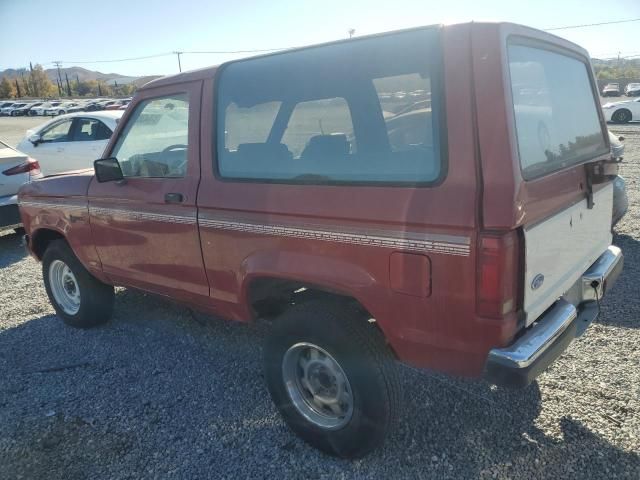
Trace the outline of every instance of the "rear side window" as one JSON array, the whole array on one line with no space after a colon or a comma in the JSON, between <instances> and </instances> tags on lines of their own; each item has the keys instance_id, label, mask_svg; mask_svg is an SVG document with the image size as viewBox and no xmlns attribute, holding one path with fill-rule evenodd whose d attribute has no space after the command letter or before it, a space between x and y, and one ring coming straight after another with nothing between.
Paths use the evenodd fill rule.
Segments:
<instances>
[{"instance_id":1,"label":"rear side window","mask_svg":"<svg viewBox=\"0 0 640 480\"><path fill-rule=\"evenodd\" d=\"M608 152L600 122L587 64L575 58L551 51L518 44L509 44L508 49L509 67L519 154L522 173L525 179L532 179Z\"/></svg>"},{"instance_id":2,"label":"rear side window","mask_svg":"<svg viewBox=\"0 0 640 480\"><path fill-rule=\"evenodd\" d=\"M440 179L443 168L440 140L441 129L440 58L438 29L423 29L408 32L340 43L230 63L222 68L217 83L217 166L220 176L227 178L286 182L325 183L429 184Z\"/></svg>"},{"instance_id":3,"label":"rear side window","mask_svg":"<svg viewBox=\"0 0 640 480\"><path fill-rule=\"evenodd\" d=\"M77 118L73 137L73 141L91 141L108 140L110 137L112 132L106 125L97 119L83 118Z\"/></svg>"}]
</instances>

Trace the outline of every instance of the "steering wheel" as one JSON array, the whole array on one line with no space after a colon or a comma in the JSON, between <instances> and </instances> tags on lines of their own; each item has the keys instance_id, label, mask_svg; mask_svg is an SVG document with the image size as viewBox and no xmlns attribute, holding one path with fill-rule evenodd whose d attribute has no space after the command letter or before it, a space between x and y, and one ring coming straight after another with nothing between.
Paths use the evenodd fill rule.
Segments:
<instances>
[{"instance_id":1,"label":"steering wheel","mask_svg":"<svg viewBox=\"0 0 640 480\"><path fill-rule=\"evenodd\" d=\"M175 145L171 145L162 150L162 154L163 153L179 149L185 149L185 151L188 147L187 145L181 144L173 144Z\"/></svg>"},{"instance_id":2,"label":"steering wheel","mask_svg":"<svg viewBox=\"0 0 640 480\"><path fill-rule=\"evenodd\" d=\"M162 153L166 153L179 150L181 149L186 151L189 146L182 144L175 144L167 147L163 149ZM176 165L172 167L172 169L179 172L184 172L186 169L187 159L185 154L185 159Z\"/></svg>"}]
</instances>

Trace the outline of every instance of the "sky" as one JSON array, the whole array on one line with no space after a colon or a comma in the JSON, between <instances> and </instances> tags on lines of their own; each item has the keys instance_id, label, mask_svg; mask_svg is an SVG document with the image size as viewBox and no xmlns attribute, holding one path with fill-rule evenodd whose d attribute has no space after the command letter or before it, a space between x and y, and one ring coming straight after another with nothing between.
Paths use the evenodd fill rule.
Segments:
<instances>
[{"instance_id":1,"label":"sky","mask_svg":"<svg viewBox=\"0 0 640 480\"><path fill-rule=\"evenodd\" d=\"M79 0L0 0L0 69L26 67L31 61L52 69L52 61L61 60L63 66L78 66L103 72L135 76L176 73L179 67L175 51L229 51L267 49L300 46L346 38L351 27L356 36L437 23L456 23L470 21L510 21L541 29L640 18L640 0L399 0L387 1L367 0L242 0L238 1L206 0L109 0L103 1ZM640 55L640 21L627 23L560 30L552 32L585 47L594 58ZM246 53L220 54L185 54L181 55L182 70L199 68L250 55ZM167 54L153 58L113 62L98 61Z\"/></svg>"}]
</instances>

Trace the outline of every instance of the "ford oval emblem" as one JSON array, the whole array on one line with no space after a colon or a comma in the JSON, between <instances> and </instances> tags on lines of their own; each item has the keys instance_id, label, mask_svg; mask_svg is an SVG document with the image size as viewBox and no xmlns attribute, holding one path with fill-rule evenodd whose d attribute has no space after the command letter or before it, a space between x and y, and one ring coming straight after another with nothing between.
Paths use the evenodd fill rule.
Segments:
<instances>
[{"instance_id":1,"label":"ford oval emblem","mask_svg":"<svg viewBox=\"0 0 640 480\"><path fill-rule=\"evenodd\" d=\"M536 274L531 283L531 288L532 290L536 290L542 286L544 282L544 275L540 274Z\"/></svg>"}]
</instances>

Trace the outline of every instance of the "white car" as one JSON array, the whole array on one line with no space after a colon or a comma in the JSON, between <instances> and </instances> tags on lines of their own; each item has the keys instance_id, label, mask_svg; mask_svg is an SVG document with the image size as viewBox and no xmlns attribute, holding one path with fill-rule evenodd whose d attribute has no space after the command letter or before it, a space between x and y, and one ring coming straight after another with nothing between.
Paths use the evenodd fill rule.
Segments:
<instances>
[{"instance_id":1,"label":"white car","mask_svg":"<svg viewBox=\"0 0 640 480\"><path fill-rule=\"evenodd\" d=\"M29 114L33 116L41 116L45 115L45 111L51 108L59 106L62 102L56 101L52 101L54 102L46 102L39 106L35 107L30 110Z\"/></svg>"},{"instance_id":2,"label":"white car","mask_svg":"<svg viewBox=\"0 0 640 480\"><path fill-rule=\"evenodd\" d=\"M626 85L625 90L625 95L628 96L640 96L640 83L630 83Z\"/></svg>"},{"instance_id":3,"label":"white car","mask_svg":"<svg viewBox=\"0 0 640 480\"><path fill-rule=\"evenodd\" d=\"M35 129L27 131L27 136L18 144L17 148L39 161L42 172L45 176L79 169L92 168L94 160L100 158L123 112L123 111L84 112L73 113L56 118Z\"/></svg>"},{"instance_id":4,"label":"white car","mask_svg":"<svg viewBox=\"0 0 640 480\"><path fill-rule=\"evenodd\" d=\"M26 106L29 103L25 102L16 102L18 103L13 103L12 105L5 107L1 109L0 113L3 117L5 115L9 116L11 115L13 110Z\"/></svg>"},{"instance_id":5,"label":"white car","mask_svg":"<svg viewBox=\"0 0 640 480\"><path fill-rule=\"evenodd\" d=\"M616 123L626 123L633 120L640 120L640 98L637 99L608 103L602 106L603 111L606 121Z\"/></svg>"},{"instance_id":6,"label":"white car","mask_svg":"<svg viewBox=\"0 0 640 480\"><path fill-rule=\"evenodd\" d=\"M79 104L78 102L63 102L63 103L45 110L45 115L49 115L53 116L58 115L62 115L73 112L78 110Z\"/></svg>"},{"instance_id":7,"label":"white car","mask_svg":"<svg viewBox=\"0 0 640 480\"><path fill-rule=\"evenodd\" d=\"M38 162L33 159L0 141L0 230L20 227L21 222L17 202L17 193L20 186L34 179L42 177Z\"/></svg>"}]
</instances>

